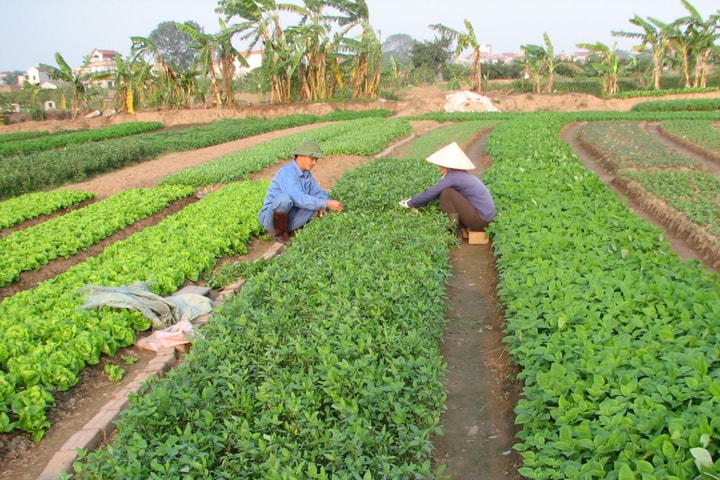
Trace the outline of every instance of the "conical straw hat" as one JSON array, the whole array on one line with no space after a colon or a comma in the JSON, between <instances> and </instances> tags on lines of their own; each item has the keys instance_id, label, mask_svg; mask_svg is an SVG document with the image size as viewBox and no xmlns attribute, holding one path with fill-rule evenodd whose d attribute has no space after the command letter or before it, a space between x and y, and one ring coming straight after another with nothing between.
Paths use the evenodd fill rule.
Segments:
<instances>
[{"instance_id":1,"label":"conical straw hat","mask_svg":"<svg viewBox=\"0 0 720 480\"><path fill-rule=\"evenodd\" d=\"M476 168L475 166L455 141L437 151L425 159L431 163L439 166L457 170L472 170Z\"/></svg>"}]
</instances>

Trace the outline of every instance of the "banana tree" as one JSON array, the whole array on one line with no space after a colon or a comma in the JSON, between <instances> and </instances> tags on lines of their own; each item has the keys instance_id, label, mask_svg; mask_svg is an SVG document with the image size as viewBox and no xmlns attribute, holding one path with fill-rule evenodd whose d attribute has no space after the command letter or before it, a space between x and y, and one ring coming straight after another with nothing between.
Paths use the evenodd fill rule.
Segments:
<instances>
[{"instance_id":1,"label":"banana tree","mask_svg":"<svg viewBox=\"0 0 720 480\"><path fill-rule=\"evenodd\" d=\"M613 36L639 40L640 44L632 47L634 51L639 52L649 51L652 55L653 65L652 75L653 81L653 88L658 91L661 87L661 79L663 66L667 53L668 44L667 31L667 25L657 20L650 17L646 21L637 15L636 15L628 21L634 25L639 27L644 31L640 32L612 31Z\"/></svg>"},{"instance_id":2,"label":"banana tree","mask_svg":"<svg viewBox=\"0 0 720 480\"><path fill-rule=\"evenodd\" d=\"M212 104L217 108L221 108L222 102L219 83L218 83L214 60L216 51L216 38L212 35L205 33L199 29L192 22L176 23L177 29L191 37L194 43L190 47L196 49L198 54L195 67L199 74L205 78L209 77L212 90Z\"/></svg>"},{"instance_id":3,"label":"banana tree","mask_svg":"<svg viewBox=\"0 0 720 480\"><path fill-rule=\"evenodd\" d=\"M378 96L381 71L382 51L382 45L369 20L369 9L365 0L358 0L354 1L339 1L332 4L341 14L337 19L338 25L342 27L336 38L336 55L333 57L339 70L338 58L342 58L346 55L351 55L352 62L350 63L349 76L353 91L353 98L374 98ZM348 34L357 27L361 28L360 34L352 38Z\"/></svg>"},{"instance_id":4,"label":"banana tree","mask_svg":"<svg viewBox=\"0 0 720 480\"><path fill-rule=\"evenodd\" d=\"M540 93L541 89L541 83L546 65L546 59L548 54L543 47L536 45L523 45L519 48L524 52L524 58L525 72L529 75L533 85L533 93Z\"/></svg>"},{"instance_id":5,"label":"banana tree","mask_svg":"<svg viewBox=\"0 0 720 480\"><path fill-rule=\"evenodd\" d=\"M684 28L684 32L688 46L687 58L693 65L687 65L687 69L692 71L693 80L692 85L696 87L706 87L706 77L709 63L712 57L716 57L717 48L715 43L720 36L718 32L720 19L720 15L716 14L709 16L708 20L704 20L697 10L686 0L680 0L690 15L676 20L673 25L680 28ZM689 78L686 73L686 81Z\"/></svg>"},{"instance_id":6,"label":"banana tree","mask_svg":"<svg viewBox=\"0 0 720 480\"><path fill-rule=\"evenodd\" d=\"M217 10L224 15L227 21L235 17L242 19L240 23L232 25L240 35L240 39L247 44L249 51L261 44L263 49L263 56L262 69L267 73L270 84L270 101L274 104L290 102L290 85L292 76L299 63L296 51L289 46L280 22L280 6L273 0L219 0Z\"/></svg>"},{"instance_id":7,"label":"banana tree","mask_svg":"<svg viewBox=\"0 0 720 480\"><path fill-rule=\"evenodd\" d=\"M160 99L158 103L162 105L169 105L178 106L186 103L184 96L183 90L178 81L177 75L173 67L167 63L157 45L151 39L144 37L134 36L130 38L132 43L131 50L131 55L135 58L143 58L147 57L151 59L153 64L152 70L156 71L158 76L156 84L154 85L158 92Z\"/></svg>"},{"instance_id":8,"label":"banana tree","mask_svg":"<svg viewBox=\"0 0 720 480\"><path fill-rule=\"evenodd\" d=\"M464 23L466 30L464 33L441 24L433 24L429 27L434 30L456 42L456 49L455 54L459 55L468 48L472 49L470 56L473 61L470 74L470 83L472 92L482 93L482 70L480 49L480 45L478 41L473 27L469 20L465 19Z\"/></svg>"},{"instance_id":9,"label":"banana tree","mask_svg":"<svg viewBox=\"0 0 720 480\"><path fill-rule=\"evenodd\" d=\"M73 116L78 116L80 109L86 109L86 88L85 83L94 79L95 75L92 73L77 74L71 69L60 53L56 53L55 57L58 67L42 64L39 66L46 70L52 79L61 81L69 84L72 92L72 97L71 108Z\"/></svg>"},{"instance_id":10,"label":"banana tree","mask_svg":"<svg viewBox=\"0 0 720 480\"><path fill-rule=\"evenodd\" d=\"M593 62L590 65L601 74L601 86L604 97L613 97L618 91L618 80L626 71L634 67L635 63L634 56L628 65L622 66L620 64L619 58L616 52L616 43L612 48L600 42L593 43L595 44L582 43L575 45L579 48L585 49L595 54L599 61Z\"/></svg>"},{"instance_id":11,"label":"banana tree","mask_svg":"<svg viewBox=\"0 0 720 480\"><path fill-rule=\"evenodd\" d=\"M215 37L215 44L217 45L218 61L222 69L222 83L223 105L230 107L235 105L235 91L233 87L233 82L236 73L235 64L236 59L241 66L245 67L249 66L248 62L232 44L233 35L234 36L241 31L235 26L229 27L222 18L217 21L220 25L220 30Z\"/></svg>"}]
</instances>

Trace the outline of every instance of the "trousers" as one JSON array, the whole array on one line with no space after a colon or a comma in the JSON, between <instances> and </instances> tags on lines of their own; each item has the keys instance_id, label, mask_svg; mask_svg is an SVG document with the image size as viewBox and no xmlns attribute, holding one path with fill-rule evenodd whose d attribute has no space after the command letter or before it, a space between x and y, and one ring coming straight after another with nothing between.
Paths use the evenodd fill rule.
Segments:
<instances>
[{"instance_id":1,"label":"trousers","mask_svg":"<svg viewBox=\"0 0 720 480\"><path fill-rule=\"evenodd\" d=\"M460 225L472 231L484 231L489 223L482 219L477 211L468 199L462 195L456 190L452 188L447 188L440 193L439 206L442 211L448 214L459 214Z\"/></svg>"}]
</instances>

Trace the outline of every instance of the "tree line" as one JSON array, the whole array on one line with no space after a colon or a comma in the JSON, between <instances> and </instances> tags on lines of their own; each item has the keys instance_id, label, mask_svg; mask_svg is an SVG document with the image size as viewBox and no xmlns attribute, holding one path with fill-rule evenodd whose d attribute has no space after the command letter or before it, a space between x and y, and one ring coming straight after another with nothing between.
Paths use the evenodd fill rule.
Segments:
<instances>
[{"instance_id":1,"label":"tree line","mask_svg":"<svg viewBox=\"0 0 720 480\"><path fill-rule=\"evenodd\" d=\"M549 35L544 32L542 45L521 45L522 53L512 62L503 64L483 59L477 31L466 18L460 30L440 23L428 26L439 35L431 41L419 42L406 35L391 35L384 44L369 22L370 14L366 0L303 0L301 5L267 0L220 0L217 7L219 32L207 33L195 22L163 22L147 37L130 37L132 45L127 59L117 55L115 72L96 73L73 71L58 52L54 55L58 66L41 65L53 78L68 86L61 91L68 92L71 112L84 111L95 81L112 80L117 108L132 114L139 107L188 108L192 105L220 108L235 107L235 91L242 85L266 94L272 104L333 99L370 99L379 97L382 82L385 89L449 79L454 86L478 92L493 78L514 78L526 83L537 93L554 91L556 76L596 78L605 97L616 95L621 77L634 76L640 89L660 89L662 73L667 70L681 71L685 88L706 86L711 67L719 59L720 10L706 19L686 0L680 0L689 14L669 22L650 17L635 16L628 21L640 30L610 32L615 36L638 40L631 55L624 55L614 47L599 43L577 43L578 47L589 51L587 61L579 62L556 55ZM234 46L234 42L262 52L262 65L243 80L238 80L237 68L248 66L245 56ZM471 61L468 68L453 61L464 53ZM40 94L37 86L27 85L33 103ZM60 108L67 108L65 96L60 99Z\"/></svg>"}]
</instances>

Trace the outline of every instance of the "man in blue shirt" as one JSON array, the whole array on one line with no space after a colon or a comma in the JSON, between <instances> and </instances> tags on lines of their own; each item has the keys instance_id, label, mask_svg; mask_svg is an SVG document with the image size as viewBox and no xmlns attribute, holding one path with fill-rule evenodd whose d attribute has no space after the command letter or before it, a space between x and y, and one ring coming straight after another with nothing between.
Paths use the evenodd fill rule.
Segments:
<instances>
[{"instance_id":1,"label":"man in blue shirt","mask_svg":"<svg viewBox=\"0 0 720 480\"><path fill-rule=\"evenodd\" d=\"M319 159L324 157L318 143L314 141L305 141L300 143L293 153L294 159L278 171L272 180L258 216L259 221L268 232L273 233L276 241L285 244L290 243L289 234L303 226L315 216L323 216L330 210L338 212L343 211L344 207L339 201L330 199L328 193L321 188L310 172Z\"/></svg>"}]
</instances>

